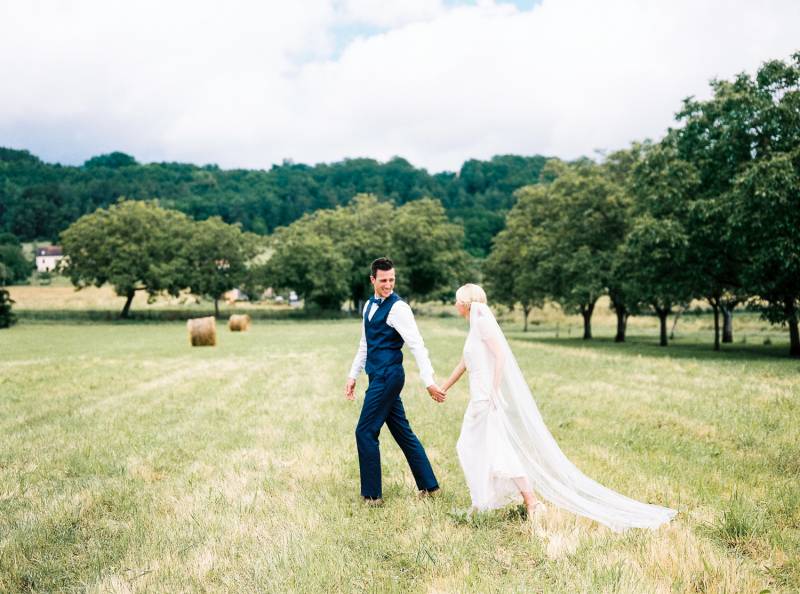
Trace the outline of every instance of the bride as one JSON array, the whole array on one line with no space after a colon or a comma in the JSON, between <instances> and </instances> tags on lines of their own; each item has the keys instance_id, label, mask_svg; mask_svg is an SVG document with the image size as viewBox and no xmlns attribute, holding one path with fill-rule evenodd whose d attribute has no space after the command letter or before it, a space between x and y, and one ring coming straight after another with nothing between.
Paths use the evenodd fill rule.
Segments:
<instances>
[{"instance_id":1,"label":"bride","mask_svg":"<svg viewBox=\"0 0 800 594\"><path fill-rule=\"evenodd\" d=\"M503 334L487 304L485 292L477 285L467 284L457 290L455 304L460 315L469 320L470 327L461 360L441 388L445 392L468 370L470 401L466 411L457 445L458 456L466 478L474 510L497 509L522 497L531 518L546 511L544 504L536 498L535 492L554 505L597 521L618 532L631 528L656 528L674 518L675 510L634 500L603 486L586 476L566 458L544 423L529 389Z\"/></svg>"}]
</instances>

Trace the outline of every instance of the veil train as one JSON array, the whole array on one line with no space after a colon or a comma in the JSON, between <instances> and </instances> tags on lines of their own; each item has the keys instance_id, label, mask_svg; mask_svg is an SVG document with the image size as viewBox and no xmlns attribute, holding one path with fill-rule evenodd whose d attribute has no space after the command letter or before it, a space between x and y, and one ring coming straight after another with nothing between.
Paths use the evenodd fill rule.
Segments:
<instances>
[{"instance_id":1,"label":"veil train","mask_svg":"<svg viewBox=\"0 0 800 594\"><path fill-rule=\"evenodd\" d=\"M634 500L604 486L583 474L564 454L546 426L508 343L491 310L485 303L472 302L470 312L470 323L475 327L481 320L483 328L488 328L505 352L505 361L497 404L511 444L518 455L534 490L554 505L603 524L616 532L632 528L656 528L672 519L677 512L673 509Z\"/></svg>"}]
</instances>

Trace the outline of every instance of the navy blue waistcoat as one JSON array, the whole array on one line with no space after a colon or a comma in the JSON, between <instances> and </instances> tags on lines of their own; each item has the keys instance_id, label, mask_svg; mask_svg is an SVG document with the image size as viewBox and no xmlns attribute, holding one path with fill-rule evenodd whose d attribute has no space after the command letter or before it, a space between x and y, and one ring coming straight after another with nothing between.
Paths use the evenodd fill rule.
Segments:
<instances>
[{"instance_id":1,"label":"navy blue waistcoat","mask_svg":"<svg viewBox=\"0 0 800 594\"><path fill-rule=\"evenodd\" d=\"M401 365L403 360L402 349L404 342L400 334L393 328L387 324L387 317L393 305L401 299L394 293L380 303L371 320L369 320L369 312L373 306L370 302L365 310L363 322L365 326L365 330L367 345L367 356L365 370L369 376L395 365Z\"/></svg>"}]
</instances>

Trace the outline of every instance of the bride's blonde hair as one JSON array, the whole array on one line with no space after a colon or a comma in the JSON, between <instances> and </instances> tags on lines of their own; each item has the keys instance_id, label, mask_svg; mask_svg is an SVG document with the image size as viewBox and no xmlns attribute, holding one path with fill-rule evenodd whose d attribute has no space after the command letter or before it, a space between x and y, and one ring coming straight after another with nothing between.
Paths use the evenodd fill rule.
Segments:
<instances>
[{"instance_id":1,"label":"bride's blonde hair","mask_svg":"<svg viewBox=\"0 0 800 594\"><path fill-rule=\"evenodd\" d=\"M479 286L474 284L469 283L460 287L456 292L455 296L457 301L465 305L469 305L474 302L477 302L485 304L487 303L487 298L483 289Z\"/></svg>"}]
</instances>

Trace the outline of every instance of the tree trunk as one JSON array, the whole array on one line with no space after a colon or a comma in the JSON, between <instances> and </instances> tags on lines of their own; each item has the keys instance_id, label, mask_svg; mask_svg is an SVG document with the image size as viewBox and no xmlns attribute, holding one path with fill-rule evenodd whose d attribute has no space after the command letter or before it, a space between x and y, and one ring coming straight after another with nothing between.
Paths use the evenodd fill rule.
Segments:
<instances>
[{"instance_id":1,"label":"tree trunk","mask_svg":"<svg viewBox=\"0 0 800 594\"><path fill-rule=\"evenodd\" d=\"M790 357L795 358L800 358L800 331L798 328L798 321L796 317L789 321L790 343Z\"/></svg>"},{"instance_id":2,"label":"tree trunk","mask_svg":"<svg viewBox=\"0 0 800 594\"><path fill-rule=\"evenodd\" d=\"M720 328L719 319L720 309L719 305L711 301L710 302L713 308L714 320L714 350L719 352L720 348Z\"/></svg>"},{"instance_id":3,"label":"tree trunk","mask_svg":"<svg viewBox=\"0 0 800 594\"><path fill-rule=\"evenodd\" d=\"M523 305L524 321L524 326L523 331L526 332L528 331L528 318L531 307L529 306Z\"/></svg>"},{"instance_id":4,"label":"tree trunk","mask_svg":"<svg viewBox=\"0 0 800 594\"><path fill-rule=\"evenodd\" d=\"M216 319L220 319L219 302L218 298L215 298L214 301L215 317Z\"/></svg>"},{"instance_id":5,"label":"tree trunk","mask_svg":"<svg viewBox=\"0 0 800 594\"><path fill-rule=\"evenodd\" d=\"M126 296L126 302L120 315L120 319L126 319L129 317L129 313L132 302L135 295L135 290L130 290Z\"/></svg>"},{"instance_id":6,"label":"tree trunk","mask_svg":"<svg viewBox=\"0 0 800 594\"><path fill-rule=\"evenodd\" d=\"M591 318L595 304L592 303L587 306L581 305L580 309L584 324L584 330L583 339L587 340L592 338L591 327Z\"/></svg>"},{"instance_id":7,"label":"tree trunk","mask_svg":"<svg viewBox=\"0 0 800 594\"><path fill-rule=\"evenodd\" d=\"M723 316L723 320L722 343L733 343L733 332L732 325L733 307L723 305L721 308Z\"/></svg>"},{"instance_id":8,"label":"tree trunk","mask_svg":"<svg viewBox=\"0 0 800 594\"><path fill-rule=\"evenodd\" d=\"M667 331L667 320L669 313L669 309L660 308L656 308L657 313L660 321L660 346L668 346Z\"/></svg>"},{"instance_id":9,"label":"tree trunk","mask_svg":"<svg viewBox=\"0 0 800 594\"><path fill-rule=\"evenodd\" d=\"M617 319L617 329L614 341L618 343L625 342L626 328L629 315L627 308L620 298L620 294L618 291L610 290L609 292L609 296L611 300L612 308L615 312Z\"/></svg>"},{"instance_id":10,"label":"tree trunk","mask_svg":"<svg viewBox=\"0 0 800 594\"><path fill-rule=\"evenodd\" d=\"M629 315L625 307L621 306L617 306L615 310L616 315L617 319L617 328L615 337L614 341L618 343L625 342L626 328L627 320Z\"/></svg>"}]
</instances>

